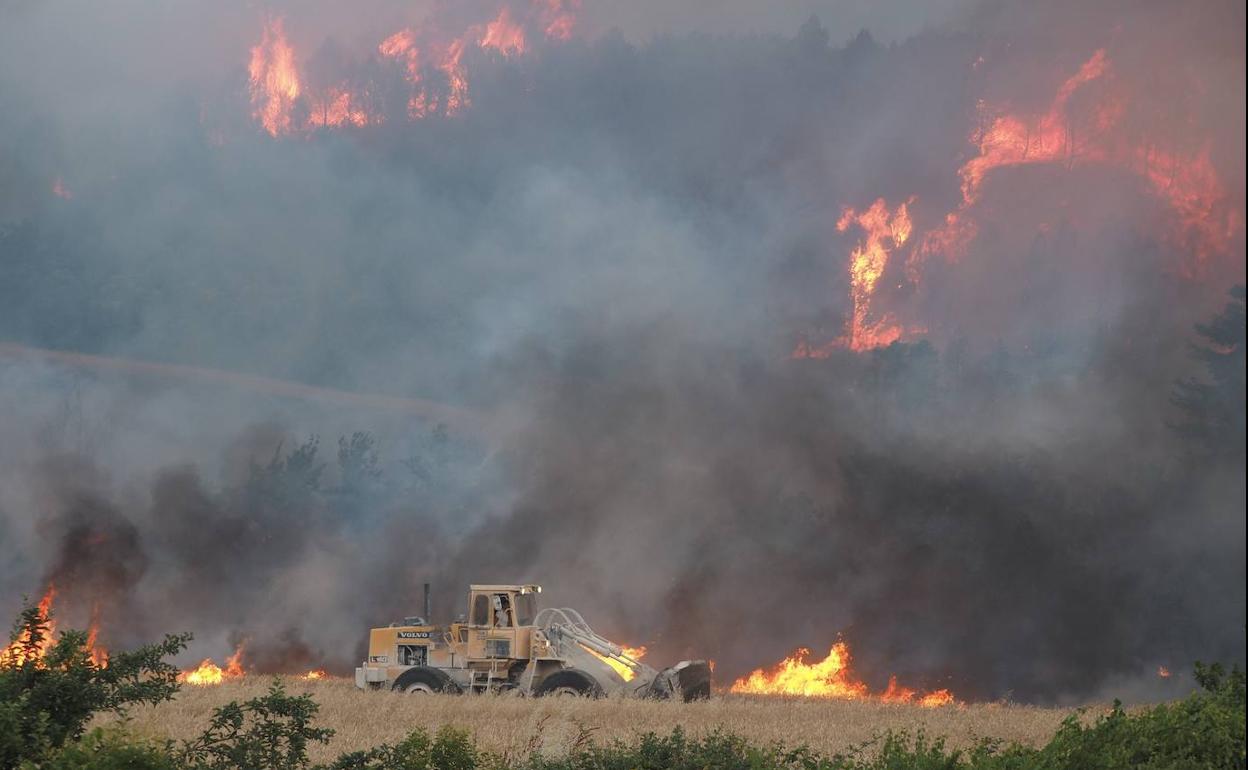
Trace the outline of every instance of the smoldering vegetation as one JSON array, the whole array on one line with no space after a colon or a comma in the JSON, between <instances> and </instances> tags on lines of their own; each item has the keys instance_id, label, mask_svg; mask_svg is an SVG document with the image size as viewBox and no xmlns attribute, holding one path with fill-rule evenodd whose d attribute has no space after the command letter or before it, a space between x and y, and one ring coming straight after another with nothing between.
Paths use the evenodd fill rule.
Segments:
<instances>
[{"instance_id":1,"label":"smoldering vegetation","mask_svg":"<svg viewBox=\"0 0 1248 770\"><path fill-rule=\"evenodd\" d=\"M1181 12L1163 4L995 5L892 45L811 20L788 36L666 36L635 42L611 32L538 46L521 58L468 53L472 107L458 115L272 138L250 122L245 55L260 30L251 15L179 7L121 30L107 9L8 3L0 39L0 342L243 372L345 391L433 399L479 417L487 432L380 409L4 354L0 362L0 609L55 583L66 619L99 617L103 636L122 646L170 629L196 632L196 655L224 655L241 643L253 671L348 670L361 657L365 629L419 611L419 583L434 582L436 619L458 615L466 582L535 580L619 642L648 644L654 661L713 657L721 681L845 635L865 679L951 687L960 698L1056 701L1096 696L1112 685L1152 698L1185 685L1155 678L1158 665L1181 672L1192 659L1244 659L1244 305L1226 292L1243 281L1243 9L1212 1ZM1067 163L1005 169L989 180L977 238L961 260L930 260L920 281L906 279L900 258L885 272L878 301L926 331L883 349L794 360L799 340L836 337L851 310L847 261L856 238L834 228L842 207L913 198L915 225L931 228L956 206L980 98L1038 110L1098 47L1109 50L1131 130L1178 154L1208 150L1239 228L1225 250L1197 258L1159 197L1122 168ZM288 30L310 69L386 79L352 21L334 35L330 9L286 9ZM162 69L167 37L196 22L207 40Z\"/></svg>"}]
</instances>

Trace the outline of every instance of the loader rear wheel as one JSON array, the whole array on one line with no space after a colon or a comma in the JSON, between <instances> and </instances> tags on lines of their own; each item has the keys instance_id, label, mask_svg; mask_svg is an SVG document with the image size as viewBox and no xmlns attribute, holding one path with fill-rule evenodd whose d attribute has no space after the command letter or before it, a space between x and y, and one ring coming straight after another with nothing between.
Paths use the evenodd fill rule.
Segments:
<instances>
[{"instance_id":1,"label":"loader rear wheel","mask_svg":"<svg viewBox=\"0 0 1248 770\"><path fill-rule=\"evenodd\" d=\"M547 676L538 687L535 692L535 696L576 697L584 697L595 698L602 697L603 693L599 684L590 675L575 669L564 669Z\"/></svg>"},{"instance_id":2,"label":"loader rear wheel","mask_svg":"<svg viewBox=\"0 0 1248 770\"><path fill-rule=\"evenodd\" d=\"M445 673L436 669L425 667L417 667L408 670L396 678L392 686L392 690L417 695L440 693L458 694L462 691Z\"/></svg>"}]
</instances>

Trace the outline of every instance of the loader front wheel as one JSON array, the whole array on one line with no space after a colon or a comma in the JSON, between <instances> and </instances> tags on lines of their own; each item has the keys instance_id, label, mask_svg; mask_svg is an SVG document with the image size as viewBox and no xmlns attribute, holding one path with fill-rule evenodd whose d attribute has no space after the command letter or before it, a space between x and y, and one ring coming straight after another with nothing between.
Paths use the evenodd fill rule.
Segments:
<instances>
[{"instance_id":1,"label":"loader front wheel","mask_svg":"<svg viewBox=\"0 0 1248 770\"><path fill-rule=\"evenodd\" d=\"M600 686L590 675L575 669L563 669L548 676L542 681L535 691L535 696L578 697L600 698L603 694Z\"/></svg>"},{"instance_id":2,"label":"loader front wheel","mask_svg":"<svg viewBox=\"0 0 1248 770\"><path fill-rule=\"evenodd\" d=\"M436 669L425 667L417 667L408 670L396 678L392 686L392 690L411 694L422 695L438 693L446 693L457 694L461 692L460 688L443 672Z\"/></svg>"}]
</instances>

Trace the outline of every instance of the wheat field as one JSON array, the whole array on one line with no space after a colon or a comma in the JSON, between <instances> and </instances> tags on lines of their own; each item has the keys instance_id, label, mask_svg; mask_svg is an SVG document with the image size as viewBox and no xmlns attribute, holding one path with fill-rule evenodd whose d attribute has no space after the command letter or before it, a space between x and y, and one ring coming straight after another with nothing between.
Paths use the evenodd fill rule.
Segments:
<instances>
[{"instance_id":1,"label":"wheat field","mask_svg":"<svg viewBox=\"0 0 1248 770\"><path fill-rule=\"evenodd\" d=\"M511 696L406 695L387 691L361 692L347 679L285 680L290 694L310 693L321 707L316 724L337 731L329 745L312 747L312 759L325 762L344 752L397 741L417 726L432 732L445 724L469 730L481 749L514 757L534 750L559 754L580 739L604 744L616 739L628 741L650 730L664 735L679 724L690 736L701 736L720 728L758 743L778 741L790 746L804 744L824 753L845 752L888 730L925 731L929 736L946 735L951 746L966 746L986 737L1038 746L1049 739L1069 710L1005 704L982 704L933 708L872 702L717 695L708 701L690 704L617 698L599 700L522 698ZM249 676L214 686L185 686L172 702L131 710L128 729L146 737L181 740L193 737L207 725L213 709L231 701L262 696L273 680ZM97 719L99 725L116 720L112 717Z\"/></svg>"}]
</instances>

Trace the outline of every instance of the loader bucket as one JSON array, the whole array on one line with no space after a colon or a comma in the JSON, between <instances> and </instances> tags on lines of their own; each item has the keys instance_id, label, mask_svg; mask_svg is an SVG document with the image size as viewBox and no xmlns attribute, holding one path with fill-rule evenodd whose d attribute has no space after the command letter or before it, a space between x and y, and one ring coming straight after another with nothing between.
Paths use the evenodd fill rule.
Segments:
<instances>
[{"instance_id":1,"label":"loader bucket","mask_svg":"<svg viewBox=\"0 0 1248 770\"><path fill-rule=\"evenodd\" d=\"M712 673L709 663L704 660L686 660L659 672L651 686L651 694L663 698L679 698L685 702L710 698Z\"/></svg>"}]
</instances>

